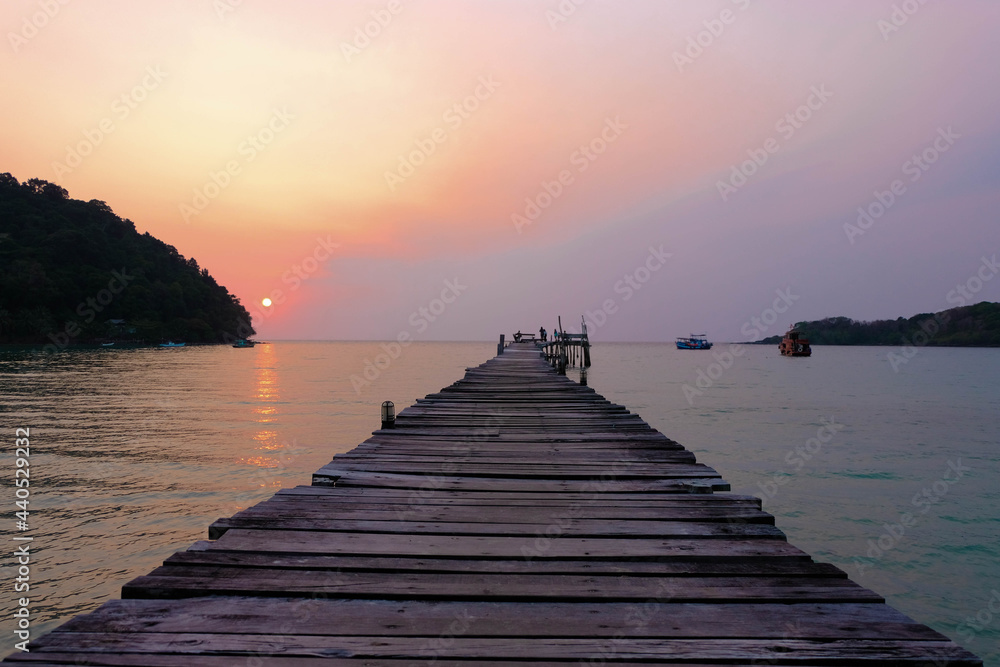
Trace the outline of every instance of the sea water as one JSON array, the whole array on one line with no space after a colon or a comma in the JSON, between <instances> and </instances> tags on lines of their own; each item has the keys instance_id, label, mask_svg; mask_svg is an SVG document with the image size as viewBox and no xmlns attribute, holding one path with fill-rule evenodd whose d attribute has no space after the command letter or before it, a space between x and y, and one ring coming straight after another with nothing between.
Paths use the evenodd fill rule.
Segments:
<instances>
[{"instance_id":1,"label":"sea water","mask_svg":"<svg viewBox=\"0 0 1000 667\"><path fill-rule=\"evenodd\" d=\"M379 404L392 399L398 410L462 377L464 370L495 355L496 343L415 343L401 350L364 342L279 342L248 349L220 347L73 350L54 354L22 348L0 349L0 426L6 435L0 481L9 510L0 515L8 535L32 536L31 608L33 637L120 594L122 584L157 567L169 555L206 536L208 524L268 498L279 488L310 483L310 475L337 453L352 449L379 427ZM782 358L774 346L717 346L711 351L679 351L671 344L596 344L586 381L598 392L627 407L720 472L736 493L758 495L791 542L820 560L834 563L901 611L951 637L996 667L1000 667L1000 349L921 348L903 364L889 362L891 348L816 346L811 358ZM31 429L29 530L15 529L14 440L17 428ZM0 636L13 637L16 596L9 585L0 600ZM9 554L4 558L3 582L16 577Z\"/></svg>"}]
</instances>

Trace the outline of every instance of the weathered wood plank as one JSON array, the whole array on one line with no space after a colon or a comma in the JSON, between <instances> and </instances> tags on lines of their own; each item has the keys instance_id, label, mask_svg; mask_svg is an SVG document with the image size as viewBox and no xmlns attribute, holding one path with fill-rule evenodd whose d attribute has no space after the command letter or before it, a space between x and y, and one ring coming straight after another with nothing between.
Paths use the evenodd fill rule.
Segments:
<instances>
[{"instance_id":1,"label":"weathered wood plank","mask_svg":"<svg viewBox=\"0 0 1000 667\"><path fill-rule=\"evenodd\" d=\"M596 659L611 655L616 660L666 660L680 663L694 661L793 664L805 661L819 661L823 664L858 665L904 665L923 664L936 658L946 659L949 667L975 667L981 664L967 653L956 651L950 642L868 639L850 639L823 641L796 638L782 639L672 639L620 638L613 643L603 638L496 638L450 637L448 642L422 643L409 637L350 637L323 635L258 635L203 633L138 633L119 636L114 634L57 632L49 634L37 650L41 652L70 649L86 652L116 653L126 649L131 652L249 656L259 655L424 660L428 658L574 661Z\"/></svg>"},{"instance_id":2,"label":"weathered wood plank","mask_svg":"<svg viewBox=\"0 0 1000 667\"><path fill-rule=\"evenodd\" d=\"M666 466L644 461L627 461L621 460L594 465L581 465L561 463L541 464L509 464L501 467L496 464L447 460L412 461L386 460L370 460L335 458L331 464L320 469L319 474L326 472L336 473L342 470L411 475L462 477L479 477L509 479L568 479L597 480L603 477L609 477L615 480L670 479L702 478L719 475L714 470L703 465L691 465L684 463L676 463Z\"/></svg>"},{"instance_id":3,"label":"weathered wood plank","mask_svg":"<svg viewBox=\"0 0 1000 667\"><path fill-rule=\"evenodd\" d=\"M717 473L710 470L699 476L682 476L657 479L619 479L610 473L606 479L568 477L561 479L500 478L447 476L443 474L412 475L393 473L382 473L341 469L331 464L314 473L313 480L328 480L338 486L384 487L420 490L426 489L445 490L484 490L494 492L597 493L645 492L650 493L690 493L689 485L693 483L707 484L714 490L724 491L729 489L729 485L721 480Z\"/></svg>"},{"instance_id":4,"label":"weathered wood plank","mask_svg":"<svg viewBox=\"0 0 1000 667\"><path fill-rule=\"evenodd\" d=\"M390 658L288 657L260 654L249 657L235 657L223 655L173 655L142 653L136 654L111 654L94 652L66 653L53 651L36 656L27 654L26 663L38 667L62 667L66 665L96 667L236 667L249 663L257 667L414 667L414 661ZM646 667L650 664L690 667L714 667L723 663L729 667L759 667L764 664L789 664L798 667L828 667L832 665L850 665L847 661L833 662L798 661L781 663L756 659L748 662L732 661L709 663L662 661L651 662L614 661L615 667ZM522 667L526 664L548 667L567 667L567 661L542 660L518 661L490 660L476 660L473 664L477 667ZM422 660L436 666L445 667L468 667L469 661L432 657ZM926 662L897 662L883 664L929 667ZM946 664L933 662L929 664Z\"/></svg>"},{"instance_id":5,"label":"weathered wood plank","mask_svg":"<svg viewBox=\"0 0 1000 667\"><path fill-rule=\"evenodd\" d=\"M458 618L464 621L469 635L496 637L746 637L747 627L753 625L757 638L783 638L792 630L798 635L818 639L908 639L940 642L946 638L885 605L865 603L819 604L743 604L677 603L654 595L640 606L627 603L560 603L540 602L523 605L488 602L389 602L385 601L241 597L196 597L178 601L120 600L107 603L94 613L77 617L60 628L67 632L141 632L176 633L235 632L245 634L266 634L280 631L274 619L284 619L300 634L329 634L332 627L342 636L439 636ZM231 621L235 615L241 620L236 628ZM337 624L343 619L355 619L349 624ZM562 624L554 625L552 619L562 619Z\"/></svg>"},{"instance_id":6,"label":"weathered wood plank","mask_svg":"<svg viewBox=\"0 0 1000 667\"><path fill-rule=\"evenodd\" d=\"M320 503L289 500L290 501L265 502L237 513L233 518L299 518L371 521L425 521L455 523L513 523L541 525L543 529L554 522L584 526L599 520L607 525L609 520L662 522L669 521L750 523L773 525L774 516L753 507L675 507L665 508L637 507L606 507L593 504L582 506L545 507L465 505L421 505L414 503L372 504L350 503Z\"/></svg>"},{"instance_id":7,"label":"weathered wood plank","mask_svg":"<svg viewBox=\"0 0 1000 667\"><path fill-rule=\"evenodd\" d=\"M757 576L846 578L846 573L831 564L789 558L773 559L735 558L707 560L677 560L669 561L615 560L500 559L496 560L482 559L357 556L332 556L301 554L281 554L197 549L175 553L165 561L165 565L186 565L203 564L219 566L266 568L380 572L387 573L399 572L553 574L584 574L596 576Z\"/></svg>"},{"instance_id":8,"label":"weathered wood plank","mask_svg":"<svg viewBox=\"0 0 1000 667\"><path fill-rule=\"evenodd\" d=\"M457 574L398 573L391 577L378 573L262 569L201 566L170 566L159 568L149 575L138 577L123 587L122 598L166 598L199 597L206 595L259 595L289 597L322 595L336 598L458 600L505 600L522 602L544 600L606 600L642 602L658 595L677 602L717 601L722 602L883 602L883 597L846 579L757 577L597 577L573 575Z\"/></svg>"},{"instance_id":9,"label":"weathered wood plank","mask_svg":"<svg viewBox=\"0 0 1000 667\"><path fill-rule=\"evenodd\" d=\"M562 505L586 504L599 501L601 505L671 506L681 504L686 505L752 505L759 508L762 502L758 497L732 494L718 495L690 495L671 493L658 494L625 492L617 493L606 491L567 492L558 494L524 491L442 490L416 492L412 490L387 487L340 487L298 486L280 490L270 500L293 496L314 496L317 502L324 500L374 502L380 502L384 499L404 500L408 502L418 499L439 504L461 503L466 504L475 504L483 502L499 506L516 505L555 507Z\"/></svg>"},{"instance_id":10,"label":"weathered wood plank","mask_svg":"<svg viewBox=\"0 0 1000 667\"><path fill-rule=\"evenodd\" d=\"M612 537L631 539L694 537L705 539L730 539L742 537L784 539L784 534L772 525L741 522L727 522L709 523L694 521L640 521L620 520L612 521L549 517L548 521L529 523L508 523L501 521L470 523L400 520L406 518L405 510L402 515L378 521L308 517L291 517L276 513L265 516L238 516L217 519L210 527L209 537L213 540L233 528L265 530L285 530L351 533L444 535L506 536L535 538L557 529L559 537L595 538Z\"/></svg>"},{"instance_id":11,"label":"weathered wood plank","mask_svg":"<svg viewBox=\"0 0 1000 667\"><path fill-rule=\"evenodd\" d=\"M392 535L365 533L334 533L282 530L231 529L217 540L211 550L250 551L265 553L303 553L386 556L425 556L479 558L523 558L534 555L540 542L539 537L491 537L440 535ZM547 548L539 558L578 559L702 559L725 558L797 558L809 560L808 554L782 540L754 538L731 540L711 540L684 538L668 539L622 539L562 537L545 541Z\"/></svg>"}]
</instances>

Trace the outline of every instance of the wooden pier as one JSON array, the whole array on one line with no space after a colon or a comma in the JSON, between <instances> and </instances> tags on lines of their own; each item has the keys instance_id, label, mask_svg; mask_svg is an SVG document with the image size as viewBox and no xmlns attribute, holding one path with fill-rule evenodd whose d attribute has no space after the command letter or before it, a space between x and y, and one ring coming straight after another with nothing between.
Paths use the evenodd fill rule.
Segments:
<instances>
[{"instance_id":1,"label":"wooden pier","mask_svg":"<svg viewBox=\"0 0 1000 667\"><path fill-rule=\"evenodd\" d=\"M463 379L400 412L394 428L380 430L354 450L337 456L314 475L313 484L280 491L273 498L210 526L210 538L170 557L161 567L124 585L122 596L34 641L30 651L7 658L16 664L172 667L237 665L249 667L369 666L562 664L789 665L981 665L980 661L941 635L887 606L881 597L788 543L755 497L731 494L717 473L632 413L550 369L535 343L519 343L466 374Z\"/></svg>"},{"instance_id":2,"label":"wooden pier","mask_svg":"<svg viewBox=\"0 0 1000 667\"><path fill-rule=\"evenodd\" d=\"M578 366L585 372L581 377L581 382L586 385L586 369L591 366L590 349L586 320L581 317L581 333L575 334L566 332L562 327L561 316L559 322L559 328L553 336L553 340L541 343L540 348L542 349L544 358L556 369L558 374L565 375L567 366Z\"/></svg>"}]
</instances>

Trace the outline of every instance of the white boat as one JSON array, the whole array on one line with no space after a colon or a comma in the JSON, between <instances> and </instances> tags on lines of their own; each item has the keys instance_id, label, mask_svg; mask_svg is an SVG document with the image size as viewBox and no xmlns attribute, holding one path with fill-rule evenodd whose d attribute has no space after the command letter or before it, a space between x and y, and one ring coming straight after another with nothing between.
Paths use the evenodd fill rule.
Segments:
<instances>
[{"instance_id":1,"label":"white boat","mask_svg":"<svg viewBox=\"0 0 1000 667\"><path fill-rule=\"evenodd\" d=\"M171 341L167 341L169 342L159 344L159 347L171 348L180 347L185 347L185 342L175 343Z\"/></svg>"}]
</instances>

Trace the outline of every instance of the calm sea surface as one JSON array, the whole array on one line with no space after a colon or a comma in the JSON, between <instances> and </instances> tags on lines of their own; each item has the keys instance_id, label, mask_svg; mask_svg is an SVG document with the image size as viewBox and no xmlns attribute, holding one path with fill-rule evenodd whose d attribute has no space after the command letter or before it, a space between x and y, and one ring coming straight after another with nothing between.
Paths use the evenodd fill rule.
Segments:
<instances>
[{"instance_id":1,"label":"calm sea surface","mask_svg":"<svg viewBox=\"0 0 1000 667\"><path fill-rule=\"evenodd\" d=\"M495 343L414 343L366 386L352 387L351 376L364 377L366 362L382 352L378 343L281 342L249 349L225 347L74 351L52 355L21 349L0 349L0 425L7 441L0 457L5 535L0 637L13 638L13 534L33 536L31 597L34 636L118 596L122 584L153 569L172 553L206 537L208 524L267 498L279 488L303 484L336 453L352 449L379 426L379 402L393 399L398 409L451 383L495 353ZM996 667L1000 659L1000 349L922 349L895 373L886 358L888 347L816 347L810 359L782 359L774 346L752 346L723 366L722 351L678 351L666 344L602 344L595 346L588 384L691 450L730 481L734 492L759 495L793 544L846 570L853 579L884 595L893 606L955 639ZM31 530L15 530L14 435L16 428L31 428ZM12 651L14 639L0 640L0 656Z\"/></svg>"}]
</instances>

